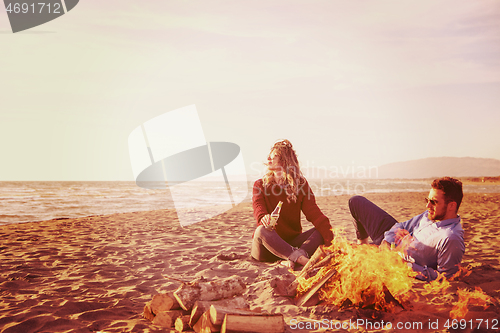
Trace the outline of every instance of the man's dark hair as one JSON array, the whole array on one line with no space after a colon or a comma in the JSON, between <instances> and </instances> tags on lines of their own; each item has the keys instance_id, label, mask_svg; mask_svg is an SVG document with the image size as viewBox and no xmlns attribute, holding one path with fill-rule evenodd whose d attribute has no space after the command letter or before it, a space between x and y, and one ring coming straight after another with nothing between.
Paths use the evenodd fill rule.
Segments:
<instances>
[{"instance_id":1,"label":"man's dark hair","mask_svg":"<svg viewBox=\"0 0 500 333\"><path fill-rule=\"evenodd\" d=\"M442 190L444 194L446 202L448 203L453 201L457 203L457 212L463 198L462 183L460 180L454 178L448 177L444 177L442 178L436 179L431 183L432 188Z\"/></svg>"}]
</instances>

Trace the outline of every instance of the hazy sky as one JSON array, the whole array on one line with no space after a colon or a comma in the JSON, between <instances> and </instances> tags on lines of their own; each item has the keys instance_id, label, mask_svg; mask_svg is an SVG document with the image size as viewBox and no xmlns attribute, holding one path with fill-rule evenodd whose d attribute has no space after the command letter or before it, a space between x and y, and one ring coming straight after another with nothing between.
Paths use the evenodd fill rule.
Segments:
<instances>
[{"instance_id":1,"label":"hazy sky","mask_svg":"<svg viewBox=\"0 0 500 333\"><path fill-rule=\"evenodd\" d=\"M500 159L500 1L467 0L427 1L305 1L282 0L196 1L81 0L72 11L53 21L26 31L12 34L5 8L0 9L0 180L133 180L128 151L128 137L132 130L151 118L187 105L196 105L207 141L228 141L240 145L250 179L256 177L256 169L265 159L273 142L281 137L291 139L304 166L375 166L392 162L438 156L468 156Z\"/></svg>"}]
</instances>

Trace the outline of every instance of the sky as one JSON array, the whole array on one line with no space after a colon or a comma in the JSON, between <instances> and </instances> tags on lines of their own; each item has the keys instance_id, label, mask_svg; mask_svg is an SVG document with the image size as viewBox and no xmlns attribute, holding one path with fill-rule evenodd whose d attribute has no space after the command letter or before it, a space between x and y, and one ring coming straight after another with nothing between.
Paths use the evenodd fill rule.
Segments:
<instances>
[{"instance_id":1,"label":"sky","mask_svg":"<svg viewBox=\"0 0 500 333\"><path fill-rule=\"evenodd\" d=\"M500 158L500 2L496 0L340 1L253 0L195 1L82 0L70 12L50 22L22 32L12 33L4 6L0 11L0 181L109 180L134 180L128 149L128 137L135 128L156 116L190 105L196 105L206 142L225 141L240 145L249 180L258 178L271 146L278 139L288 138L293 144L303 167L372 167L394 162L441 156Z\"/></svg>"}]
</instances>

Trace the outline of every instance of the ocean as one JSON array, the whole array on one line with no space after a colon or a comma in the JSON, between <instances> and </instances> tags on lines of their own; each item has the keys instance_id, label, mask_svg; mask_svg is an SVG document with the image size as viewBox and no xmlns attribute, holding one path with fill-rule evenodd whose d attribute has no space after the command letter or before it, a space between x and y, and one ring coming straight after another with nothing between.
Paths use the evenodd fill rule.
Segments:
<instances>
[{"instance_id":1,"label":"ocean","mask_svg":"<svg viewBox=\"0 0 500 333\"><path fill-rule=\"evenodd\" d=\"M119 213L188 207L191 202L190 193L195 193L199 204L204 204L203 197L207 197L206 204L217 199L219 195L223 195L226 189L211 182L190 182L183 200L176 199L175 205L168 190L153 190L140 188L132 181L2 181L0 185L0 225L16 223L31 222L62 218L71 218ZM308 181L316 196L343 195L353 195L366 193L411 192L425 192L430 189L429 180L389 180L367 179L313 179ZM487 193L500 193L500 185L486 185L479 183L472 185L464 185L464 192ZM243 183L239 184L240 194L248 189L248 194L242 202L249 202L251 198L251 192L252 181L247 184Z\"/></svg>"}]
</instances>

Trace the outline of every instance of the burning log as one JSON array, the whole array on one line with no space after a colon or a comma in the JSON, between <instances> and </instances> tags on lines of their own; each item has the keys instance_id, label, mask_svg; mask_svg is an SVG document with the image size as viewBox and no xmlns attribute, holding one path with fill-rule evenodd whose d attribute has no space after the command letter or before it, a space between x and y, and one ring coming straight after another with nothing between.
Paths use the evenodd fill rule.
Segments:
<instances>
[{"instance_id":1,"label":"burning log","mask_svg":"<svg viewBox=\"0 0 500 333\"><path fill-rule=\"evenodd\" d=\"M284 320L282 314L264 315L248 315L230 314L226 314L221 329L220 333L245 332L263 333L268 332L277 333L284 332Z\"/></svg>"},{"instance_id":2,"label":"burning log","mask_svg":"<svg viewBox=\"0 0 500 333\"><path fill-rule=\"evenodd\" d=\"M326 275L321 279L305 294L298 299L296 303L297 306L303 306L326 282L333 276L338 272L334 269L329 270Z\"/></svg>"},{"instance_id":3,"label":"burning log","mask_svg":"<svg viewBox=\"0 0 500 333\"><path fill-rule=\"evenodd\" d=\"M316 293L321 290L318 295L321 300L333 305L341 307L351 306L364 308L369 307L376 310L393 311L397 305L403 307L403 302L409 298L409 292L413 284L413 278L414 274L397 253L393 251L379 249L378 247L365 245L357 246L337 235L330 247L322 249L327 254L322 257L321 253L316 263L312 263L300 273L296 281L289 286L288 291L292 294L295 290L300 296L297 300L297 305L302 306Z\"/></svg>"},{"instance_id":4,"label":"burning log","mask_svg":"<svg viewBox=\"0 0 500 333\"><path fill-rule=\"evenodd\" d=\"M307 272L311 267L312 266L325 257L327 254L324 249L324 245L320 245L316 250L304 267L302 269L299 275L300 276L304 274L304 272Z\"/></svg>"},{"instance_id":5,"label":"burning log","mask_svg":"<svg viewBox=\"0 0 500 333\"><path fill-rule=\"evenodd\" d=\"M317 269L317 268L325 266L334 257L334 253L328 253L325 251L323 246L320 246L315 252L308 262L303 268L294 281L287 287L286 291L288 296L295 296L298 285L301 278L305 278L309 276L313 270Z\"/></svg>"},{"instance_id":6,"label":"burning log","mask_svg":"<svg viewBox=\"0 0 500 333\"><path fill-rule=\"evenodd\" d=\"M196 280L189 283L183 283L174 293L174 297L182 308L187 311L191 309L196 301L196 300L209 301L231 297L242 292L247 287L243 282L241 277L235 275L225 279L210 281Z\"/></svg>"}]
</instances>

